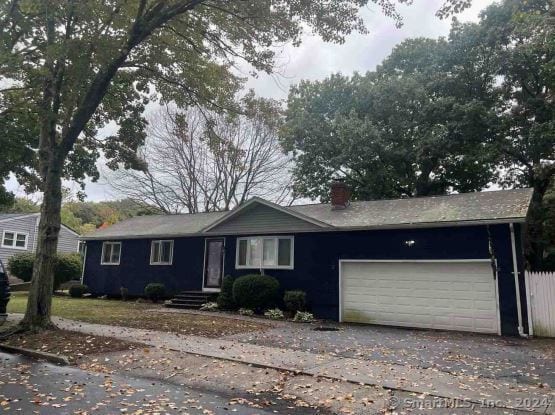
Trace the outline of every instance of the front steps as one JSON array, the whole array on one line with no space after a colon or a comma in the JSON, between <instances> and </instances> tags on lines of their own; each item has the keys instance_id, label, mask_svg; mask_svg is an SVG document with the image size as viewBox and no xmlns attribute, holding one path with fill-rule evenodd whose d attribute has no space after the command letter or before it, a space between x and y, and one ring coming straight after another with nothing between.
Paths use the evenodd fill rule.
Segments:
<instances>
[{"instance_id":1,"label":"front steps","mask_svg":"<svg viewBox=\"0 0 555 415\"><path fill-rule=\"evenodd\" d=\"M195 309L200 309L202 305L208 302L216 300L217 293L213 293L198 291L183 291L177 295L165 304L166 307L174 308Z\"/></svg>"}]
</instances>

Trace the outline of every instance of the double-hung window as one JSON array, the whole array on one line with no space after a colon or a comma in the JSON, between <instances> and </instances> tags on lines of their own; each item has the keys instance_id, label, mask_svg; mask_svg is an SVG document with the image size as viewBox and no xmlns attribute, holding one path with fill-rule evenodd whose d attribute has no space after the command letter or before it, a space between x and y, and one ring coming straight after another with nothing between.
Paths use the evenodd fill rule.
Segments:
<instances>
[{"instance_id":1,"label":"double-hung window","mask_svg":"<svg viewBox=\"0 0 555 415\"><path fill-rule=\"evenodd\" d=\"M121 256L121 242L104 242L102 248L102 252L101 265L119 265Z\"/></svg>"},{"instance_id":2,"label":"double-hung window","mask_svg":"<svg viewBox=\"0 0 555 415\"><path fill-rule=\"evenodd\" d=\"M156 240L151 242L151 250L150 265L171 265L173 258L173 240Z\"/></svg>"},{"instance_id":3,"label":"double-hung window","mask_svg":"<svg viewBox=\"0 0 555 415\"><path fill-rule=\"evenodd\" d=\"M294 240L292 236L279 236L277 237L254 237L238 238L237 242L236 263L236 268L241 269L294 269Z\"/></svg>"},{"instance_id":4,"label":"double-hung window","mask_svg":"<svg viewBox=\"0 0 555 415\"><path fill-rule=\"evenodd\" d=\"M2 247L6 248L19 249L23 250L27 249L28 234L19 232L11 231L4 231L2 237Z\"/></svg>"}]
</instances>

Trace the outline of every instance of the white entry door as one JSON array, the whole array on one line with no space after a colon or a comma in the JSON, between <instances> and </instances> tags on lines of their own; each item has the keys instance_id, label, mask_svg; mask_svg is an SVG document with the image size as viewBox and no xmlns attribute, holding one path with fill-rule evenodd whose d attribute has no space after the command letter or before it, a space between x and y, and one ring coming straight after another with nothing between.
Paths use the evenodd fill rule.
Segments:
<instances>
[{"instance_id":1,"label":"white entry door","mask_svg":"<svg viewBox=\"0 0 555 415\"><path fill-rule=\"evenodd\" d=\"M496 282L489 260L455 261L356 261L341 260L340 265L340 320L346 322L368 323L398 326L492 333L500 333Z\"/></svg>"}]
</instances>

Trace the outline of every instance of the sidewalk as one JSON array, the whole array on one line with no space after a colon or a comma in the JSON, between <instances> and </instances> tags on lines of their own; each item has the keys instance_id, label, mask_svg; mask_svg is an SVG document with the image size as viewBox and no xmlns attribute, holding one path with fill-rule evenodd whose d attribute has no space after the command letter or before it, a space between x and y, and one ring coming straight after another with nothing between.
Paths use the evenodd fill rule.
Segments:
<instances>
[{"instance_id":1,"label":"sidewalk","mask_svg":"<svg viewBox=\"0 0 555 415\"><path fill-rule=\"evenodd\" d=\"M526 410L542 414L549 413L554 408L549 406L554 396L553 389L469 376L457 376L433 369L420 369L408 366L391 364L380 362L338 357L273 347L260 346L234 341L192 336L181 336L169 333L86 323L58 318L53 319L60 328L98 335L114 337L119 339L143 343L150 346L214 358L228 360L260 367L264 367L362 384L456 400L462 400L493 407Z\"/></svg>"}]
</instances>

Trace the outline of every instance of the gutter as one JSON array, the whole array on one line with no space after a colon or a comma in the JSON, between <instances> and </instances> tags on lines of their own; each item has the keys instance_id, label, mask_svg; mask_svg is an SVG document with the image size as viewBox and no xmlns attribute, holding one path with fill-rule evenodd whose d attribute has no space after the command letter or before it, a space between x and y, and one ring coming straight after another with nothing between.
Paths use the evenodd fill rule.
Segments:
<instances>
[{"instance_id":1,"label":"gutter","mask_svg":"<svg viewBox=\"0 0 555 415\"><path fill-rule=\"evenodd\" d=\"M525 217L514 217L512 218L458 221L433 222L419 222L366 226L345 226L341 227L335 226L328 228L307 229L303 230L287 229L280 231L265 232L259 230L255 232L251 231L229 232L210 232L196 231L192 233L182 233L170 234L166 233L156 234L128 235L123 234L115 235L103 235L97 236L93 234L88 235L81 235L78 239L82 241L114 241L130 239L182 238L191 237L235 236L251 235L255 234L280 235L303 233L342 232L363 231L397 230L410 229L432 228L455 227L492 225L512 223L525 223Z\"/></svg>"},{"instance_id":2,"label":"gutter","mask_svg":"<svg viewBox=\"0 0 555 415\"><path fill-rule=\"evenodd\" d=\"M521 337L526 337L527 339L528 335L524 333L523 324L522 309L520 292L519 279L519 274L517 261L515 236L514 223L509 224L510 229L512 253L513 271L514 280L517 305L518 323L518 332Z\"/></svg>"}]
</instances>

